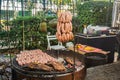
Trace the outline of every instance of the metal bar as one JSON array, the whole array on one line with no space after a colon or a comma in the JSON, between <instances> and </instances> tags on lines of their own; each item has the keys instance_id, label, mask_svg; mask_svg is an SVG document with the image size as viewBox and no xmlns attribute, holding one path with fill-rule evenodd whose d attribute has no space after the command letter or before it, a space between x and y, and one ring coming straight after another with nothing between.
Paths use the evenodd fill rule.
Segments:
<instances>
[{"instance_id":1,"label":"metal bar","mask_svg":"<svg viewBox=\"0 0 120 80\"><path fill-rule=\"evenodd\" d=\"M43 8L44 12L46 8L46 4L45 1L47 0L43 0Z\"/></svg>"},{"instance_id":2,"label":"metal bar","mask_svg":"<svg viewBox=\"0 0 120 80\"><path fill-rule=\"evenodd\" d=\"M22 33L23 41L22 39L23 43L22 41L23 47L22 49L25 50L25 41L24 28L24 21L22 21ZM21 0L22 10L22 15L24 18L24 12L23 5L23 3L24 5L23 0Z\"/></svg>"},{"instance_id":3,"label":"metal bar","mask_svg":"<svg viewBox=\"0 0 120 80\"><path fill-rule=\"evenodd\" d=\"M109 2L107 10L106 22L106 26L108 26L108 21L110 10L111 0L109 0Z\"/></svg>"},{"instance_id":4,"label":"metal bar","mask_svg":"<svg viewBox=\"0 0 120 80\"><path fill-rule=\"evenodd\" d=\"M23 5L23 3L24 5L23 0L21 0L22 12L22 16L24 16L24 12Z\"/></svg>"},{"instance_id":5,"label":"metal bar","mask_svg":"<svg viewBox=\"0 0 120 80\"><path fill-rule=\"evenodd\" d=\"M1 14L1 10L2 4L1 6L2 0L0 0L0 19L1 20L2 12ZM1 21L0 22L1 25Z\"/></svg>"},{"instance_id":6,"label":"metal bar","mask_svg":"<svg viewBox=\"0 0 120 80\"><path fill-rule=\"evenodd\" d=\"M75 70L75 60L76 54L73 56L74 66L73 65L74 69L72 75L72 80L76 79L75 78L75 74L74 76ZM72 1L73 5L73 19L75 16L75 4L74 0ZM75 39L74 41L74 53L75 51ZM75 36L75 31L76 33L75 28L73 33ZM73 22L75 25L75 20Z\"/></svg>"}]
</instances>

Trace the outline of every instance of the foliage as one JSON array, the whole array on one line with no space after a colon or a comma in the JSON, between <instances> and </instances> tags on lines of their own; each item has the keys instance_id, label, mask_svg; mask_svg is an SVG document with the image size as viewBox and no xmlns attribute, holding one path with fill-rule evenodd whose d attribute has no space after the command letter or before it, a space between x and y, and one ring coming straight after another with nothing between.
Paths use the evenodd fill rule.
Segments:
<instances>
[{"instance_id":1,"label":"foliage","mask_svg":"<svg viewBox=\"0 0 120 80\"><path fill-rule=\"evenodd\" d=\"M53 19L49 21L48 25L51 27L56 28L57 26L57 19Z\"/></svg>"},{"instance_id":2,"label":"foliage","mask_svg":"<svg viewBox=\"0 0 120 80\"><path fill-rule=\"evenodd\" d=\"M17 38L20 44L22 44L22 34L21 36L22 32L22 23L24 20L24 26L25 40L25 45L26 49L34 49L39 48L43 50L45 50L47 46L45 45L47 45L46 41L47 43L46 39L46 35L47 33L46 32L42 32L39 30L40 26L40 23L44 21L42 19L44 18L38 17L23 17L25 18L20 17L22 18L18 18L12 22L16 24L13 24L17 26L13 27L14 28L10 30L12 31L16 31L14 32L15 34L13 35L16 35L17 34L19 38ZM51 27L48 27L48 31L51 32L49 31L50 29L49 28ZM19 47L23 47L21 46L19 45ZM15 29L16 28L18 29Z\"/></svg>"},{"instance_id":3,"label":"foliage","mask_svg":"<svg viewBox=\"0 0 120 80\"><path fill-rule=\"evenodd\" d=\"M13 24L12 25L12 26L10 30L11 31L1 31L0 33L0 37L1 39L0 40L5 40L3 41L5 42L0 45L5 45L5 43L8 45L10 41L10 44L21 50L23 46L22 44L23 42L23 30L24 28L25 40L25 49L38 49L45 50L47 47L47 40L46 38L47 32L42 32L39 30L40 26L40 23L44 21L44 18L40 16L28 16L24 17L19 17L9 22L10 23L9 25ZM48 26L47 27L48 29L46 30L52 34L55 34L55 29Z\"/></svg>"},{"instance_id":4,"label":"foliage","mask_svg":"<svg viewBox=\"0 0 120 80\"><path fill-rule=\"evenodd\" d=\"M88 1L82 4L80 2L77 6L78 13L78 17L77 20L80 21L80 26L81 28L84 24L89 25L89 24L96 25L103 25L110 26L111 22L111 17L112 19L111 15L112 17L112 4L108 3L110 2L100 1Z\"/></svg>"},{"instance_id":5,"label":"foliage","mask_svg":"<svg viewBox=\"0 0 120 80\"><path fill-rule=\"evenodd\" d=\"M59 0L55 1L57 0L52 0L52 2L57 2L57 4L63 4L72 3L72 0Z\"/></svg>"},{"instance_id":6,"label":"foliage","mask_svg":"<svg viewBox=\"0 0 120 80\"><path fill-rule=\"evenodd\" d=\"M84 28L79 26L81 25L79 20L78 17L73 17L72 20L73 30L75 33L82 32L82 28Z\"/></svg>"},{"instance_id":7,"label":"foliage","mask_svg":"<svg viewBox=\"0 0 120 80\"><path fill-rule=\"evenodd\" d=\"M47 14L49 13L44 11L40 11L35 15L38 17L39 17L44 21L48 22L53 19L58 17L57 16L55 13L51 12L50 11L50 15Z\"/></svg>"},{"instance_id":8,"label":"foliage","mask_svg":"<svg viewBox=\"0 0 120 80\"><path fill-rule=\"evenodd\" d=\"M33 1L28 0L26 4L26 6L27 10L31 11L34 6L32 2Z\"/></svg>"}]
</instances>

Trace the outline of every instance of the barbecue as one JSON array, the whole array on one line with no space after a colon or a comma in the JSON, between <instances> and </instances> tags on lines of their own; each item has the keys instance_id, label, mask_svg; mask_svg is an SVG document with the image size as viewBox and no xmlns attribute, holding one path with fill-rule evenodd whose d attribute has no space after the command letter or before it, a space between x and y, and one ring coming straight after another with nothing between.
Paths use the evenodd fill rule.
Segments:
<instances>
[{"instance_id":1,"label":"barbecue","mask_svg":"<svg viewBox=\"0 0 120 80\"><path fill-rule=\"evenodd\" d=\"M74 64L73 56L72 56L74 52L71 53L71 51L65 51L61 53L61 56L60 54L58 59L56 53L55 55L48 52L44 52L38 49L36 50L31 50L21 51L20 54L17 55L12 61L12 65L15 71L16 71L20 74L36 78L38 77L43 78L43 80L47 78L52 78L56 76L57 78L57 75L63 77L61 76L65 77L66 76L62 74L64 74L69 75L66 73L70 73L69 76L72 72L76 71L79 71L80 73L80 74L84 72L84 68L85 68L81 57L81 61L80 59L79 61L80 57L75 59L77 60ZM30 57L31 59L31 60L29 59ZM70 54L65 54L68 53ZM78 74L77 72L76 74ZM52 55L54 56L51 56Z\"/></svg>"},{"instance_id":2,"label":"barbecue","mask_svg":"<svg viewBox=\"0 0 120 80\"><path fill-rule=\"evenodd\" d=\"M21 67L26 67L31 69L35 69L47 71L54 71L52 70L57 71L61 71L59 72L64 71L69 67L65 65L67 65L71 65L72 66L68 68L74 68L72 67L74 63L73 64L73 60L68 57L67 57L64 59L62 60L65 60L64 63L59 62L56 58L55 58L40 50L32 50L26 51L28 50L24 51L20 52L21 53L17 55L16 60ZM68 64L64 65L66 62Z\"/></svg>"}]
</instances>

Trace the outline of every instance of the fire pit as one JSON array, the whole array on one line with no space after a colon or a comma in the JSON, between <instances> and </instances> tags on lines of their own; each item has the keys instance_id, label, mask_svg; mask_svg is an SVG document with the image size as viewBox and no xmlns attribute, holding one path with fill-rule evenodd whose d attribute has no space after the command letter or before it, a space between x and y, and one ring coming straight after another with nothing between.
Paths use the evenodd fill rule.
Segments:
<instances>
[{"instance_id":1,"label":"fire pit","mask_svg":"<svg viewBox=\"0 0 120 80\"><path fill-rule=\"evenodd\" d=\"M76 64L72 67L74 68L68 68L64 71L48 71L50 72L36 69L31 69L20 66L16 60L16 56L12 61L12 70L13 74L12 77L13 79L11 80L20 80L24 79L29 80L66 80L64 79L73 80L77 80L79 79L84 80L86 71L84 65L84 56L71 51L63 51L65 52L60 52L60 53L59 57L61 58L65 58L66 56L71 58L71 59L75 59ZM49 52L47 53L54 55L52 54L54 53ZM55 54L54 54L55 57L57 55ZM82 62L81 63L81 64L78 63ZM73 55L77 55L75 56ZM74 56L74 58L72 57Z\"/></svg>"}]
</instances>

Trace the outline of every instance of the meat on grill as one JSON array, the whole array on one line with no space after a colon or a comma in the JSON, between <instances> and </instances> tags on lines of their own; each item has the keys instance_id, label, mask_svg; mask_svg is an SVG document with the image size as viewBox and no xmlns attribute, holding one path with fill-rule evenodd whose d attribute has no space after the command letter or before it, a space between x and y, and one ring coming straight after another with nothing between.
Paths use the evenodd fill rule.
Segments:
<instances>
[{"instance_id":1,"label":"meat on grill","mask_svg":"<svg viewBox=\"0 0 120 80\"><path fill-rule=\"evenodd\" d=\"M28 67L30 67L28 68L34 69L38 68L38 65L35 63L30 63L23 66Z\"/></svg>"},{"instance_id":2,"label":"meat on grill","mask_svg":"<svg viewBox=\"0 0 120 80\"><path fill-rule=\"evenodd\" d=\"M44 64L38 64L34 63L30 63L26 65L28 68L34 69L38 69L46 71L52 71L53 69L53 68Z\"/></svg>"},{"instance_id":3,"label":"meat on grill","mask_svg":"<svg viewBox=\"0 0 120 80\"><path fill-rule=\"evenodd\" d=\"M74 61L68 57L65 58L65 59L67 63L71 64L72 66L74 63Z\"/></svg>"},{"instance_id":4,"label":"meat on grill","mask_svg":"<svg viewBox=\"0 0 120 80\"><path fill-rule=\"evenodd\" d=\"M21 51L20 54L17 55L16 61L17 61L19 65L24 66L22 65L28 64L33 62L34 63L39 63L37 64L41 63L39 64L44 64L48 62L49 61L58 61L53 57L51 56L46 53L41 51L42 50L36 49L38 50L31 50L27 51L29 50L23 51Z\"/></svg>"},{"instance_id":5,"label":"meat on grill","mask_svg":"<svg viewBox=\"0 0 120 80\"><path fill-rule=\"evenodd\" d=\"M44 64L38 64L39 69L41 69L47 71L52 71L53 69L53 68Z\"/></svg>"},{"instance_id":6,"label":"meat on grill","mask_svg":"<svg viewBox=\"0 0 120 80\"><path fill-rule=\"evenodd\" d=\"M48 64L53 66L53 68L57 71L65 71L66 69L62 63L55 61L49 61Z\"/></svg>"}]
</instances>

